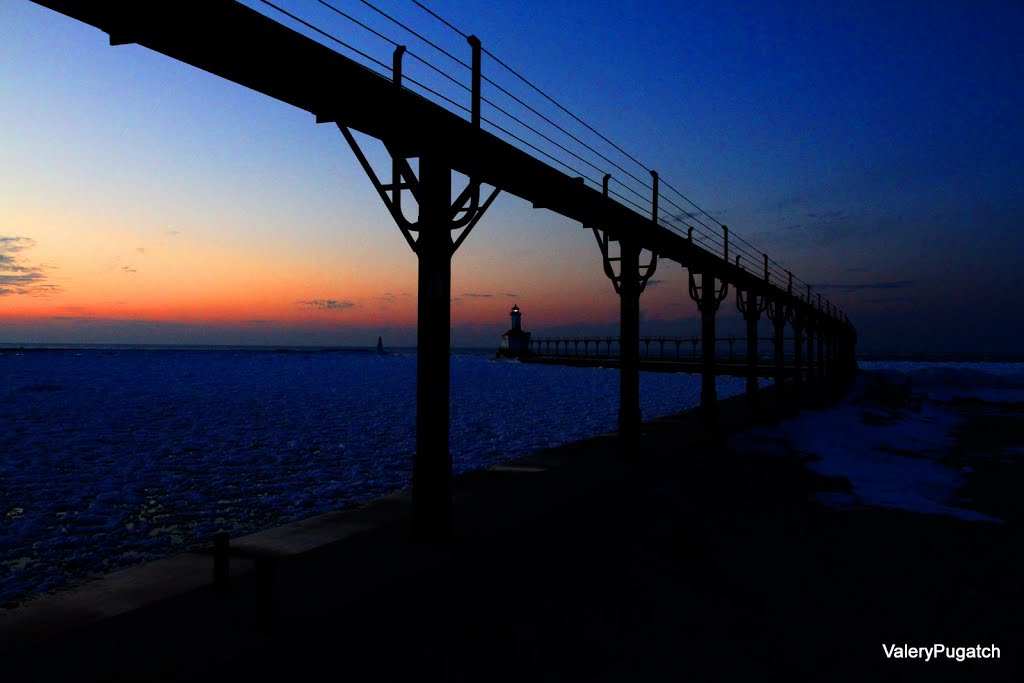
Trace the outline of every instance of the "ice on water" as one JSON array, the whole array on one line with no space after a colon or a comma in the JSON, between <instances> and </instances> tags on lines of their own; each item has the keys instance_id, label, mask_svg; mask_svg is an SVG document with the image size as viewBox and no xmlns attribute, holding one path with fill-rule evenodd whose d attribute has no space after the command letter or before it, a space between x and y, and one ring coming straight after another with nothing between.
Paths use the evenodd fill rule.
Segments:
<instances>
[{"instance_id":1,"label":"ice on water","mask_svg":"<svg viewBox=\"0 0 1024 683\"><path fill-rule=\"evenodd\" d=\"M823 503L840 508L862 505L902 509L920 513L944 515L971 521L997 522L1001 521L971 509L971 502L960 495L966 473L950 464L947 457L954 442L954 430L962 421L949 402L953 400L973 399L998 403L1024 401L1024 363L863 362L856 387L838 406L819 411L807 411L771 430L758 430L736 438L733 442L754 451L767 452L764 443L779 451L780 444L808 457L807 465L820 474L848 479L852 492L820 494ZM897 407L879 399L872 386L887 385L885 392L903 392L908 399Z\"/></svg>"},{"instance_id":2,"label":"ice on water","mask_svg":"<svg viewBox=\"0 0 1024 683\"><path fill-rule=\"evenodd\" d=\"M364 501L409 486L415 433L415 355L399 353L140 350L18 352L0 351L0 605L80 579L208 542L214 531L242 534ZM559 367L493 360L484 354L453 354L451 452L458 473L615 429L619 374L612 369ZM956 418L938 405L926 404L920 412L906 412L865 425L852 397L837 408L801 416L770 434L753 435L760 449L783 440L818 459L809 464L824 474L848 477L854 493L829 503L881 505L982 520L956 497L963 475L940 461ZM941 400L966 395L993 400L1024 400L1024 373L1019 365L862 364L869 370L885 370L911 380L914 389ZM691 408L699 403L699 376L641 373L643 417L651 418ZM743 379L719 378L720 397L741 393Z\"/></svg>"},{"instance_id":3,"label":"ice on water","mask_svg":"<svg viewBox=\"0 0 1024 683\"><path fill-rule=\"evenodd\" d=\"M358 503L409 486L415 433L415 355L398 353L324 352L87 350L83 351L0 352L0 598L1 605L20 596L60 587L65 582L206 543L218 529L237 535ZM545 448L615 429L619 376L615 370L532 365L494 360L485 355L453 354L451 449L456 472L477 469ZM642 373L644 417L654 417L688 409L698 402L699 380L696 376ZM718 384L723 397L742 391L743 380L723 377Z\"/></svg>"}]
</instances>

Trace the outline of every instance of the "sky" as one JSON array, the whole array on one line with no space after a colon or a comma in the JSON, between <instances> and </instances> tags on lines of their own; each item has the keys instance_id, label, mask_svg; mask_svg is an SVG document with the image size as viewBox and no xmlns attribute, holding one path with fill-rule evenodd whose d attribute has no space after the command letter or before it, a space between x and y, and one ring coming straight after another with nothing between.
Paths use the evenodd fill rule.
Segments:
<instances>
[{"instance_id":1,"label":"sky","mask_svg":"<svg viewBox=\"0 0 1024 683\"><path fill-rule=\"evenodd\" d=\"M1024 94L1018 78L1024 71L1024 2L645 2L434 0L426 4L595 129L844 310L858 329L861 352L1024 351L1024 287L1019 278L1024 247ZM412 345L415 341L416 259L335 126L317 125L310 114L136 45L109 47L106 34L25 0L0 1L0 343L98 343L330 345ZM513 302L522 308L524 327L536 335L615 334L619 306L592 234L574 222L502 193L452 260L452 344L496 348ZM687 272L664 259L641 300L644 335L699 335L698 311L687 296ZM392 47L312 0L278 3L389 65ZM334 5L405 45L463 83L469 79L458 66L356 0L331 0ZM407 0L379 1L378 6L464 60L469 54L465 41ZM554 118L562 113L485 55L484 73ZM408 57L406 73L466 104L469 97ZM731 296L720 312L722 334L743 333ZM563 126L595 141L576 121L562 117ZM500 94L485 82L484 94L499 102ZM364 140L376 163L375 141Z\"/></svg>"}]
</instances>

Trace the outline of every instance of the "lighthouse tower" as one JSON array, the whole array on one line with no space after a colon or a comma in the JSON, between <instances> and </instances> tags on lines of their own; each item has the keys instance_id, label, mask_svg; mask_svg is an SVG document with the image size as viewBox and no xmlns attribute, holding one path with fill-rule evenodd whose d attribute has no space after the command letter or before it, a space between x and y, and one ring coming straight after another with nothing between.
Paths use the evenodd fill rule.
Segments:
<instances>
[{"instance_id":1,"label":"lighthouse tower","mask_svg":"<svg viewBox=\"0 0 1024 683\"><path fill-rule=\"evenodd\" d=\"M501 345L498 352L498 356L511 357L519 357L530 354L530 333L522 331L522 316L518 305L514 305L510 312L511 328L501 336Z\"/></svg>"}]
</instances>

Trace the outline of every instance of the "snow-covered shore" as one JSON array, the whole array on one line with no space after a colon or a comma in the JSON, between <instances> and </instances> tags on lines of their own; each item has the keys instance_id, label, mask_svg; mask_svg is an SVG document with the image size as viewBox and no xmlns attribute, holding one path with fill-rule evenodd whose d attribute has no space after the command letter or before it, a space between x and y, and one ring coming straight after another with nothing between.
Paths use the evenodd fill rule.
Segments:
<instances>
[{"instance_id":1,"label":"snow-covered shore","mask_svg":"<svg viewBox=\"0 0 1024 683\"><path fill-rule=\"evenodd\" d=\"M1009 363L919 363L905 362L864 362L853 390L837 405L818 411L806 411L772 429L756 429L733 438L733 445L751 453L799 454L812 470L824 476L848 480L848 491L818 493L821 502L837 508L872 506L901 509L919 513L946 515L969 521L998 522L1002 520L977 510L965 485L975 468L958 456L958 436L968 419L965 402L976 412L978 405L1002 406L1024 402L1024 365Z\"/></svg>"}]
</instances>

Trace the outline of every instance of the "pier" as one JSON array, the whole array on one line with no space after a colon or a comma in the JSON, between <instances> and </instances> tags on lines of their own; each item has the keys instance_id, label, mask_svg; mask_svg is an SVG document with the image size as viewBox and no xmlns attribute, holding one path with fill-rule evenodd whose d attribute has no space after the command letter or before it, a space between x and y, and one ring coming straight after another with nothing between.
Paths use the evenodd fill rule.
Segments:
<instances>
[{"instance_id":1,"label":"pier","mask_svg":"<svg viewBox=\"0 0 1024 683\"><path fill-rule=\"evenodd\" d=\"M684 196L654 169L645 167L641 177L612 162L594 178L540 148L495 127L484 114L484 82L494 85L483 68L484 56L497 62L478 36L464 35L467 102L450 109L411 88L417 84L402 71L407 48L396 41L385 63L388 73L373 70L259 12L231 0L192 0L170 3L128 3L118 0L33 0L38 3L108 33L110 45L138 44L311 113L318 123L335 125L368 177L368 190L377 193L418 260L418 307L416 452L413 458L412 521L423 538L444 539L452 526L452 465L449 451L451 258L483 218L499 192L508 192L543 210L553 211L595 236L594 268L602 268L619 300L619 433L622 452L630 453L641 436L640 388L640 298L657 269L680 267L688 272L688 288L678 296L692 298L701 314L701 418L711 426L719 419L714 377L726 371L715 350L716 314L732 295L746 323L747 339L755 339L762 314L771 321L777 341L791 328L795 347L788 371L778 342L772 367L778 387L847 379L855 370L856 329L846 315L800 279L707 214L683 210L677 199ZM755 344L748 344L745 362L748 396L755 398L762 373ZM385 168L375 167L365 149L367 137L381 142L391 161ZM340 44L345 40L293 15L286 15Z\"/></svg>"},{"instance_id":2,"label":"pier","mask_svg":"<svg viewBox=\"0 0 1024 683\"><path fill-rule=\"evenodd\" d=\"M621 339L616 337L540 337L530 340L529 352L520 356L521 361L531 363L580 367L598 367L621 368ZM730 336L715 339L716 344L714 373L719 376L749 377L753 372L757 377L786 381L793 379L797 371L794 353L773 354L768 358L758 349L758 345L766 342L773 345L778 341L775 337L757 338L752 346L755 361L752 365L747 338ZM639 371L697 374L705 373L700 337L672 337L661 336L639 338L640 349ZM770 364L763 363L769 358L773 359ZM792 338L786 338L784 342L792 342ZM806 375L807 369L801 368Z\"/></svg>"}]
</instances>

